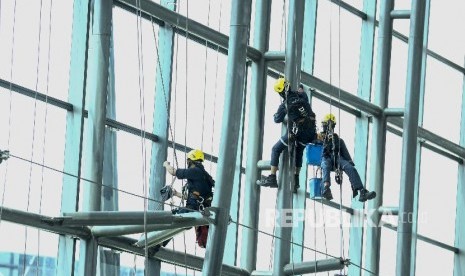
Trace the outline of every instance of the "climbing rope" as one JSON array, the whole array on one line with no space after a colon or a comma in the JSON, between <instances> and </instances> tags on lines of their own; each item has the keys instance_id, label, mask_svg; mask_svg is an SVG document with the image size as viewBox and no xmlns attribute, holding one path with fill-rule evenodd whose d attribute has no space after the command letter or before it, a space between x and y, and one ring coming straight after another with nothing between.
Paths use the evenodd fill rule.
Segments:
<instances>
[{"instance_id":1,"label":"climbing rope","mask_svg":"<svg viewBox=\"0 0 465 276\"><path fill-rule=\"evenodd\" d=\"M146 167L147 169L146 161L147 157L145 142L145 131L144 131L146 123L145 118L145 88L143 56L143 43L142 20L142 16L141 5L140 0L136 0L136 12L137 22L136 26L137 34L137 43L138 69L139 95L140 113L141 147L142 169L142 175L143 179L142 183L142 187L144 198L143 205L144 203L144 233L145 245L144 249L145 257L144 264L145 262L145 267L144 274L147 275L147 271L149 258L148 237L147 232L147 213L148 209L147 190Z\"/></svg>"},{"instance_id":2,"label":"climbing rope","mask_svg":"<svg viewBox=\"0 0 465 276\"><path fill-rule=\"evenodd\" d=\"M40 69L41 44L42 32L42 16L43 0L40 1L39 12L38 37L37 50L36 78L35 83L35 91L38 90L38 86ZM32 135L31 150L31 162L34 158L34 148L36 137L37 106L37 91L34 96L33 118ZM32 176L32 163L30 163L29 170L28 188L26 208L26 212L29 212L30 204ZM22 267L23 271L26 271L26 254L28 242L28 229L26 226L24 234L23 260ZM38 250L37 254L39 255L40 247L40 230L38 230ZM43 174L43 169L42 172L42 182L40 186L41 193L42 192ZM45 146L43 143L43 153L45 150ZM40 203L42 199L42 193L40 195ZM38 266L38 261L36 265Z\"/></svg>"}]
</instances>

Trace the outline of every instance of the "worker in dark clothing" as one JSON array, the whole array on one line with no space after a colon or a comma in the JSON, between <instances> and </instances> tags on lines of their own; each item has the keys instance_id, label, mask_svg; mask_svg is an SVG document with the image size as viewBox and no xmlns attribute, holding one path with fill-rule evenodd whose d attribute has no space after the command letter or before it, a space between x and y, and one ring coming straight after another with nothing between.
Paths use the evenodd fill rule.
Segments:
<instances>
[{"instance_id":1,"label":"worker in dark clothing","mask_svg":"<svg viewBox=\"0 0 465 276\"><path fill-rule=\"evenodd\" d=\"M276 174L278 169L280 155L284 149L288 147L290 143L295 143L295 181L294 192L296 193L299 188L299 175L303 160L303 151L307 143L314 142L316 135L315 114L312 110L307 96L303 89L303 85L300 85L298 91L292 91L289 84L284 78L279 78L275 84L274 89L284 100L279 107L277 111L274 115L274 123L283 123L287 114L288 124L288 128L286 132L272 148L271 157L271 170L270 175L261 180L260 185L267 187L278 187Z\"/></svg>"},{"instance_id":2,"label":"worker in dark clothing","mask_svg":"<svg viewBox=\"0 0 465 276\"><path fill-rule=\"evenodd\" d=\"M206 207L210 207L213 197L213 189L215 182L212 177L204 168L202 163L204 160L204 154L201 150L193 149L187 155L187 169L176 169L167 162L166 160L163 165L170 174L177 177L179 179L186 179L187 183L183 188L183 192L181 193L173 189L172 194L186 200L186 207L179 210L176 210L172 213L179 214L195 211L202 211ZM209 227L208 225L195 226L196 237L196 241L201 248L205 248L207 240ZM170 241L168 240L163 243L163 247Z\"/></svg>"},{"instance_id":3,"label":"worker in dark clothing","mask_svg":"<svg viewBox=\"0 0 465 276\"><path fill-rule=\"evenodd\" d=\"M187 155L187 169L176 169L167 162L166 160L163 165L170 174L177 177L179 179L186 179L187 183L184 188L187 189L186 202L186 209L198 210L204 207L209 207L213 197L213 193L214 181L210 174L205 170L202 163L204 160L204 156L203 152L197 149L193 149ZM184 190L182 194L174 189L173 194L183 199ZM178 213L189 211L184 209Z\"/></svg>"},{"instance_id":4,"label":"worker in dark clothing","mask_svg":"<svg viewBox=\"0 0 465 276\"><path fill-rule=\"evenodd\" d=\"M334 131L334 128L336 124L336 117L332 114L327 114L324 118L322 122L323 131L318 135L318 139L323 143L323 153L321 165L322 173L322 181L324 185L322 194L325 199L330 200L333 198L330 188L331 184L330 175L331 171L336 170L336 182L341 185L342 181L342 172L345 172L348 176L352 187L354 199L358 195L359 190L360 192L359 201L363 202L375 198L377 193L371 192L364 188L360 177L355 167L355 165L347 148L343 139L338 136Z\"/></svg>"}]
</instances>

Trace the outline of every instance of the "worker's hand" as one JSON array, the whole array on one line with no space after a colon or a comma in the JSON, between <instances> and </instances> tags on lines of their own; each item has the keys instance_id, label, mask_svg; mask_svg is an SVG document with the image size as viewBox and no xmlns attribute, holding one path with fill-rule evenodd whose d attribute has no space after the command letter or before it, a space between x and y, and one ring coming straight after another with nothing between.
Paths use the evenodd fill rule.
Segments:
<instances>
[{"instance_id":1,"label":"worker's hand","mask_svg":"<svg viewBox=\"0 0 465 276\"><path fill-rule=\"evenodd\" d=\"M163 166L164 167L166 167L170 165L171 164L167 161L164 161Z\"/></svg>"}]
</instances>

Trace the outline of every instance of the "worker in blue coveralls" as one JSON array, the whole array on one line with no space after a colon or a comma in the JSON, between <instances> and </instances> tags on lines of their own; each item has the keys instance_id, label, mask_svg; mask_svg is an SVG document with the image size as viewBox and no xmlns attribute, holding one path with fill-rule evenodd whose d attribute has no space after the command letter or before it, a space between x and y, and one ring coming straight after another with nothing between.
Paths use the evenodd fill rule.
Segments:
<instances>
[{"instance_id":1,"label":"worker in blue coveralls","mask_svg":"<svg viewBox=\"0 0 465 276\"><path fill-rule=\"evenodd\" d=\"M322 181L324 184L322 195L325 199L329 200L333 199L333 197L330 189L331 183L330 175L331 171L336 170L336 182L341 185L342 181L342 171L348 175L352 187L354 199L360 191L359 201L362 202L375 198L377 193L371 192L364 188L360 177L355 167L355 165L347 148L343 139L338 136L334 131L334 127L336 126L336 117L332 114L327 114L322 121L322 132L318 134L318 140L323 143L323 150L321 166L322 172Z\"/></svg>"}]
</instances>

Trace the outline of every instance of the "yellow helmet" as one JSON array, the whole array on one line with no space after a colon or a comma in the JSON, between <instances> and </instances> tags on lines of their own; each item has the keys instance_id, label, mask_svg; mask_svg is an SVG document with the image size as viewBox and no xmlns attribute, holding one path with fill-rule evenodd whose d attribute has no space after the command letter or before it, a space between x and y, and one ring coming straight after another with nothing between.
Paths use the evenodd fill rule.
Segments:
<instances>
[{"instance_id":1,"label":"yellow helmet","mask_svg":"<svg viewBox=\"0 0 465 276\"><path fill-rule=\"evenodd\" d=\"M274 88L275 92L281 93L286 89L288 88L289 84L285 78L281 77L275 83Z\"/></svg>"},{"instance_id":2,"label":"yellow helmet","mask_svg":"<svg viewBox=\"0 0 465 276\"><path fill-rule=\"evenodd\" d=\"M204 154L201 150L195 149L193 150L192 150L187 154L187 158L193 161L204 161Z\"/></svg>"},{"instance_id":3,"label":"yellow helmet","mask_svg":"<svg viewBox=\"0 0 465 276\"><path fill-rule=\"evenodd\" d=\"M332 113L328 113L330 114L325 115L322 121L322 123L329 123L327 122L332 121L335 125L336 123L336 118Z\"/></svg>"}]
</instances>

